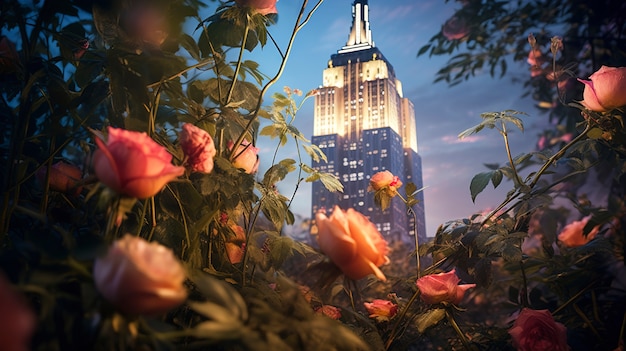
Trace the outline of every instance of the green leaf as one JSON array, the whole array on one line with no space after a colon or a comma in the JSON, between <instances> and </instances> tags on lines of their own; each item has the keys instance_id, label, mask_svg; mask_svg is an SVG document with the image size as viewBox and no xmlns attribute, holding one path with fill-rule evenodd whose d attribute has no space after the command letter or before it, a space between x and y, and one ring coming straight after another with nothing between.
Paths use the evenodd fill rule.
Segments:
<instances>
[{"instance_id":1,"label":"green leaf","mask_svg":"<svg viewBox=\"0 0 626 351\"><path fill-rule=\"evenodd\" d=\"M436 309L431 309L426 312L422 314L418 315L415 321L419 333L423 333L428 328L437 324L444 318L446 314L445 309L439 308L434 308Z\"/></svg>"},{"instance_id":2,"label":"green leaf","mask_svg":"<svg viewBox=\"0 0 626 351\"><path fill-rule=\"evenodd\" d=\"M499 170L496 170L492 171L491 181L493 185L494 189L500 184L503 178L503 175L501 171Z\"/></svg>"},{"instance_id":3,"label":"green leaf","mask_svg":"<svg viewBox=\"0 0 626 351\"><path fill-rule=\"evenodd\" d=\"M492 178L494 171L490 171L488 172L483 172L475 175L471 181L470 186L470 190L472 201L474 202L477 195L484 190L487 185Z\"/></svg>"}]
</instances>

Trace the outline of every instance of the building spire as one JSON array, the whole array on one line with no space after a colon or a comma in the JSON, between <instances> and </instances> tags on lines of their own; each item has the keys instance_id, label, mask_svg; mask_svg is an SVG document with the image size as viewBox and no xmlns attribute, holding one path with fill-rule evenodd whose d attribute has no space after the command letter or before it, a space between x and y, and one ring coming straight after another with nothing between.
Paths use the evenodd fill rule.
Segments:
<instances>
[{"instance_id":1,"label":"building spire","mask_svg":"<svg viewBox=\"0 0 626 351\"><path fill-rule=\"evenodd\" d=\"M337 53L351 52L371 48L375 46L372 37L369 21L369 11L368 0L354 0L352 7L352 13L353 21L350 34L346 45Z\"/></svg>"}]
</instances>

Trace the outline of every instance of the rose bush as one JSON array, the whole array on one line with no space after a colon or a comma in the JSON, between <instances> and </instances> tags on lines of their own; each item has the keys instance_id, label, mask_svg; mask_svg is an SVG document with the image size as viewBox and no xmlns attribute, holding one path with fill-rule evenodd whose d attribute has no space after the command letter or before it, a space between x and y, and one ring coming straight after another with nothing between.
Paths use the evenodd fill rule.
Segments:
<instances>
[{"instance_id":1,"label":"rose bush","mask_svg":"<svg viewBox=\"0 0 626 351\"><path fill-rule=\"evenodd\" d=\"M185 273L181 264L174 256L171 250L157 243L151 243L141 238L127 235L113 243L106 255L95 260L93 270L95 285L104 298L121 311L128 314L152 315L166 312L180 305L186 300L187 292L183 284L185 277Z\"/></svg>"},{"instance_id":2,"label":"rose bush","mask_svg":"<svg viewBox=\"0 0 626 351\"><path fill-rule=\"evenodd\" d=\"M475 284L465 284L457 285L461 281L456 275L454 268L452 271L443 273L427 275L422 277L417 280L416 284L421 293L420 297L425 302L429 304L435 304L445 302L455 304L459 304L462 300L467 290L476 286Z\"/></svg>"},{"instance_id":3,"label":"rose bush","mask_svg":"<svg viewBox=\"0 0 626 351\"><path fill-rule=\"evenodd\" d=\"M368 312L370 318L374 318L378 321L387 321L394 317L398 310L398 306L390 301L386 300L378 299L374 299L371 303L367 302L364 302L364 306Z\"/></svg>"},{"instance_id":4,"label":"rose bush","mask_svg":"<svg viewBox=\"0 0 626 351\"><path fill-rule=\"evenodd\" d=\"M83 188L78 185L82 177L82 172L80 168L62 161L60 161L50 166L49 185L50 189L60 192L65 193L79 194ZM37 173L37 177L40 183L44 184L46 180L47 169L44 165Z\"/></svg>"},{"instance_id":5,"label":"rose bush","mask_svg":"<svg viewBox=\"0 0 626 351\"><path fill-rule=\"evenodd\" d=\"M110 127L108 127L108 138L106 143L98 137L94 138L98 147L94 154L93 161L93 167L96 175L101 182L120 194L142 199L154 196L168 183L184 173L184 167L175 166L171 164L172 156L164 147L158 144L145 133L131 131Z\"/></svg>"},{"instance_id":6,"label":"rose bush","mask_svg":"<svg viewBox=\"0 0 626 351\"><path fill-rule=\"evenodd\" d=\"M244 7L250 7L255 9L259 13L263 15L274 14L278 13L276 6L277 0L234 0L238 5Z\"/></svg>"},{"instance_id":7,"label":"rose bush","mask_svg":"<svg viewBox=\"0 0 626 351\"><path fill-rule=\"evenodd\" d=\"M34 314L28 306L22 296L17 292L6 278L0 272L0 312L0 346L3 351L25 351L30 349L28 345L32 334L35 328L36 319Z\"/></svg>"},{"instance_id":8,"label":"rose bush","mask_svg":"<svg viewBox=\"0 0 626 351\"><path fill-rule=\"evenodd\" d=\"M182 126L182 130L179 137L181 147L187 159L187 164L193 172L210 173L213 169L214 164L213 159L216 153L216 151L213 140L210 135L206 131L191 124L186 123Z\"/></svg>"},{"instance_id":9,"label":"rose bush","mask_svg":"<svg viewBox=\"0 0 626 351\"><path fill-rule=\"evenodd\" d=\"M562 230L558 235L558 240L562 242L565 246L570 247L577 247L585 245L595 237L599 231L600 226L595 226L585 237L583 234L584 227L586 226L589 221L591 217L588 216L579 221L575 221L565 226Z\"/></svg>"},{"instance_id":10,"label":"rose bush","mask_svg":"<svg viewBox=\"0 0 626 351\"><path fill-rule=\"evenodd\" d=\"M258 169L259 163L258 153L259 149L253 146L248 141L244 140L235 152L234 158L232 162L234 167L244 169L245 173L251 174L255 173ZM229 141L227 146L231 151L233 150L234 142Z\"/></svg>"},{"instance_id":11,"label":"rose bush","mask_svg":"<svg viewBox=\"0 0 626 351\"><path fill-rule=\"evenodd\" d=\"M570 349L567 343L567 331L564 325L556 322L551 314L548 310L535 310L523 308L518 317L509 331L512 338L512 342L518 351L566 351Z\"/></svg>"},{"instance_id":12,"label":"rose bush","mask_svg":"<svg viewBox=\"0 0 626 351\"><path fill-rule=\"evenodd\" d=\"M375 274L377 278L384 281L386 277L378 267L389 262L387 243L374 224L363 215L353 209L343 210L335 206L329 218L322 212L318 212L315 217L318 230L318 243L322 252L326 254L343 272L349 279L360 279L370 274Z\"/></svg>"},{"instance_id":13,"label":"rose bush","mask_svg":"<svg viewBox=\"0 0 626 351\"><path fill-rule=\"evenodd\" d=\"M585 85L583 93L583 101L581 102L587 109L598 112L605 112L626 105L626 67L613 67L603 66L597 71L590 76L589 80L577 79Z\"/></svg>"}]
</instances>

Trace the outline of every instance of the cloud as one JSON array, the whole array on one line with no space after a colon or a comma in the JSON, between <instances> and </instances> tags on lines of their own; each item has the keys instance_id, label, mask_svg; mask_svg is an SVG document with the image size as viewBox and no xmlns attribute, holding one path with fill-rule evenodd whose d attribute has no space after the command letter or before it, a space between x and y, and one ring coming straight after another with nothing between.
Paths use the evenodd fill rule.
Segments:
<instances>
[{"instance_id":1,"label":"cloud","mask_svg":"<svg viewBox=\"0 0 626 351\"><path fill-rule=\"evenodd\" d=\"M445 135L440 138L440 140L447 144L471 143L474 143L482 140L486 138L484 136L474 135L467 136L461 139L457 137L459 136L453 135Z\"/></svg>"}]
</instances>

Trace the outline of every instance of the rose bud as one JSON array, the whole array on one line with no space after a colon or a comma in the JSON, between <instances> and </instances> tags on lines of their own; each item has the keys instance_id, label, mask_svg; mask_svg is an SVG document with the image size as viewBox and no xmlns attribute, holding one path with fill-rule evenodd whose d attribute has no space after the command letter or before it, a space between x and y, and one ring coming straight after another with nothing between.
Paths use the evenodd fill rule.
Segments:
<instances>
[{"instance_id":1,"label":"rose bud","mask_svg":"<svg viewBox=\"0 0 626 351\"><path fill-rule=\"evenodd\" d=\"M191 124L185 123L180 134L180 144L184 154L187 158L187 164L193 172L210 173L214 167L213 159L216 154L216 150L212 138L206 131Z\"/></svg>"},{"instance_id":2,"label":"rose bud","mask_svg":"<svg viewBox=\"0 0 626 351\"><path fill-rule=\"evenodd\" d=\"M571 349L567 344L567 332L566 328L563 324L555 322L551 313L547 310L532 310L524 307L509 332L512 338L513 346L519 351L567 351Z\"/></svg>"},{"instance_id":3,"label":"rose bud","mask_svg":"<svg viewBox=\"0 0 626 351\"><path fill-rule=\"evenodd\" d=\"M375 174L371 177L368 188L368 191L377 191L382 189L387 188L387 192L389 196L395 196L397 189L401 187L403 183L400 181L399 177L395 176L389 171L383 171Z\"/></svg>"},{"instance_id":4,"label":"rose bud","mask_svg":"<svg viewBox=\"0 0 626 351\"><path fill-rule=\"evenodd\" d=\"M0 274L0 312L0 343L3 351L24 351L29 350L29 342L35 328L36 316L27 304L24 298L13 287L3 274Z\"/></svg>"},{"instance_id":5,"label":"rose bud","mask_svg":"<svg viewBox=\"0 0 626 351\"><path fill-rule=\"evenodd\" d=\"M443 36L450 40L457 40L461 39L465 37L469 34L470 30L468 24L466 20L455 15L446 21L443 26L442 31Z\"/></svg>"},{"instance_id":6,"label":"rose bud","mask_svg":"<svg viewBox=\"0 0 626 351\"><path fill-rule=\"evenodd\" d=\"M60 161L50 166L49 185L50 189L56 191L64 193L70 193L77 195L82 191L82 187L79 184L82 178L82 172L80 168L62 161ZM47 167L43 166L38 170L36 175L41 184L45 184L46 179Z\"/></svg>"},{"instance_id":7,"label":"rose bud","mask_svg":"<svg viewBox=\"0 0 626 351\"><path fill-rule=\"evenodd\" d=\"M234 167L244 169L245 173L251 174L255 173L258 169L259 163L258 153L259 149L251 145L248 141L244 140L235 152L232 163ZM227 145L230 150L232 151L234 144L232 141L229 141Z\"/></svg>"},{"instance_id":8,"label":"rose bud","mask_svg":"<svg viewBox=\"0 0 626 351\"><path fill-rule=\"evenodd\" d=\"M144 199L156 195L169 182L182 175L185 169L171 164L172 156L165 147L161 146L149 137L146 133L130 131L109 127L107 143L98 137L94 139L99 148L94 152L93 163L94 171L99 180L116 192L123 195Z\"/></svg>"},{"instance_id":9,"label":"rose bud","mask_svg":"<svg viewBox=\"0 0 626 351\"><path fill-rule=\"evenodd\" d=\"M94 279L96 287L105 299L122 312L135 315L154 315L163 313L182 304L187 299L187 292L183 284L186 275L183 268L170 249L157 243L147 241L139 237L128 235L114 242L105 256L96 259L94 265Z\"/></svg>"},{"instance_id":10,"label":"rose bud","mask_svg":"<svg viewBox=\"0 0 626 351\"><path fill-rule=\"evenodd\" d=\"M626 67L611 67L603 66L590 76L588 80L578 79L581 83L585 84L582 103L587 109L598 112L605 112L626 105Z\"/></svg>"},{"instance_id":11,"label":"rose bud","mask_svg":"<svg viewBox=\"0 0 626 351\"><path fill-rule=\"evenodd\" d=\"M390 301L386 300L379 299L375 299L370 303L364 301L364 306L370 315L368 317L373 318L380 322L389 320L395 316L398 310L398 306Z\"/></svg>"},{"instance_id":12,"label":"rose bud","mask_svg":"<svg viewBox=\"0 0 626 351\"><path fill-rule=\"evenodd\" d=\"M577 247L582 246L586 244L592 240L598 233L601 225L595 226L585 237L583 234L584 227L586 226L589 221L591 217L588 216L579 221L574 221L563 228L563 229L558 236L558 240L562 242L566 247Z\"/></svg>"},{"instance_id":13,"label":"rose bud","mask_svg":"<svg viewBox=\"0 0 626 351\"><path fill-rule=\"evenodd\" d=\"M315 313L323 315L335 320L337 320L341 318L341 310L338 308L334 306L328 305L322 305L322 306L315 309Z\"/></svg>"},{"instance_id":14,"label":"rose bud","mask_svg":"<svg viewBox=\"0 0 626 351\"><path fill-rule=\"evenodd\" d=\"M235 0L236 4L242 7L250 7L254 9L259 13L263 15L274 14L278 13L276 6L277 0Z\"/></svg>"},{"instance_id":15,"label":"rose bud","mask_svg":"<svg viewBox=\"0 0 626 351\"><path fill-rule=\"evenodd\" d=\"M235 235L226 239L225 246L227 255L231 264L241 263L245 252L245 246L246 238L244 229L240 226L236 225L232 225L230 228L232 229Z\"/></svg>"},{"instance_id":16,"label":"rose bud","mask_svg":"<svg viewBox=\"0 0 626 351\"><path fill-rule=\"evenodd\" d=\"M447 303L458 304L462 301L466 290L475 287L475 284L465 284L457 285L461 281L456 275L454 270L446 273L432 274L419 278L416 283L421 293L421 298L425 303L434 304L445 302Z\"/></svg>"},{"instance_id":17,"label":"rose bud","mask_svg":"<svg viewBox=\"0 0 626 351\"><path fill-rule=\"evenodd\" d=\"M380 280L385 281L386 277L378 267L389 262L387 243L374 224L363 215L353 209L343 211L336 205L330 217L326 216L323 212L318 212L315 217L318 230L318 243L322 252L327 255L330 259L348 278L356 280L373 273Z\"/></svg>"}]
</instances>

